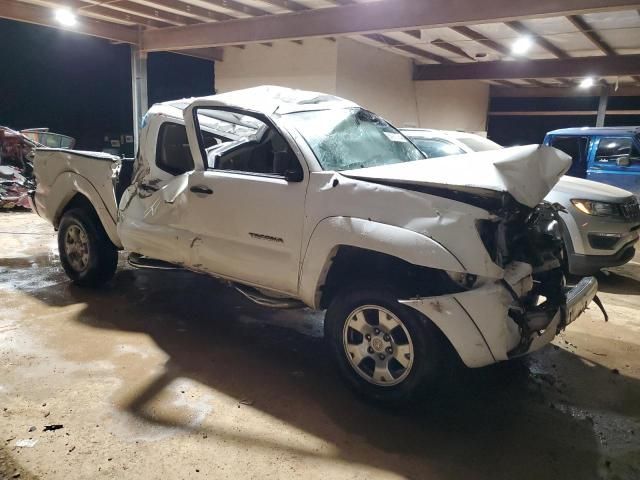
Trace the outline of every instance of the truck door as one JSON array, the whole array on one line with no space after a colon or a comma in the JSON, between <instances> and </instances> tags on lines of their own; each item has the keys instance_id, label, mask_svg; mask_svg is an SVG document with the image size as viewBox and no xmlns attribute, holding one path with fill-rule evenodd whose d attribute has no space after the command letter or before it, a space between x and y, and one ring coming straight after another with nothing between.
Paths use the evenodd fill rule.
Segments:
<instances>
[{"instance_id":1,"label":"truck door","mask_svg":"<svg viewBox=\"0 0 640 480\"><path fill-rule=\"evenodd\" d=\"M289 294L297 293L298 276L308 172L305 163L300 161L291 143L271 121L260 114L208 106L195 106L184 113L193 157L197 165L195 171L188 176L188 184L183 193L182 208L179 228L190 232L192 236L190 258L191 267L227 278ZM201 138L212 121L221 129L220 122L229 122L229 128L239 139L208 147Z\"/></svg>"},{"instance_id":2,"label":"truck door","mask_svg":"<svg viewBox=\"0 0 640 480\"><path fill-rule=\"evenodd\" d=\"M630 191L640 196L640 149L635 138L628 136L609 136L596 138L589 170L588 179L616 186Z\"/></svg>"},{"instance_id":3,"label":"truck door","mask_svg":"<svg viewBox=\"0 0 640 480\"><path fill-rule=\"evenodd\" d=\"M589 136L561 136L553 135L549 141L549 145L566 153L572 157L572 164L567 174L575 177L586 178L587 174L587 157L589 142Z\"/></svg>"}]
</instances>

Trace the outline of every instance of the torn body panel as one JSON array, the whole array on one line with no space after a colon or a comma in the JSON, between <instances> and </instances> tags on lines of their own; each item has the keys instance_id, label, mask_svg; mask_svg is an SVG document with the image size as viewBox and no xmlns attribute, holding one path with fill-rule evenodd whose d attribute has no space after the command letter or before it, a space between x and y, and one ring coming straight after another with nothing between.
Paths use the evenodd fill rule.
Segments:
<instances>
[{"instance_id":1,"label":"torn body panel","mask_svg":"<svg viewBox=\"0 0 640 480\"><path fill-rule=\"evenodd\" d=\"M390 181L426 186L447 186L451 189L489 194L493 192L508 192L517 202L532 208L539 204L571 165L571 158L559 150L541 145L528 145L492 151L478 152L455 156L386 165L346 171L345 175L364 179Z\"/></svg>"},{"instance_id":2,"label":"torn body panel","mask_svg":"<svg viewBox=\"0 0 640 480\"><path fill-rule=\"evenodd\" d=\"M587 277L574 287L567 291L566 300L545 311L545 321L533 328L516 320L515 314L526 315L531 310L523 309L523 303L533 281L529 266L525 264L511 265L505 279L510 289L502 282L492 282L469 291L443 296L403 300L399 302L422 313L439 327L468 367L480 367L530 353L539 349L551 342L558 333L577 318L587 307L597 293L597 280L593 277ZM511 290L523 293L518 299L513 297ZM522 276L528 269L529 273Z\"/></svg>"}]
</instances>

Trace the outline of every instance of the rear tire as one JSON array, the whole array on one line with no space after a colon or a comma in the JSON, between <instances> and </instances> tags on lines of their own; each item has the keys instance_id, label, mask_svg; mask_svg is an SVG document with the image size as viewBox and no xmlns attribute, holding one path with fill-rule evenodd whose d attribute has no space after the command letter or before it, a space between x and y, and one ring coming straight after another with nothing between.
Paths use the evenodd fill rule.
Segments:
<instances>
[{"instance_id":1,"label":"rear tire","mask_svg":"<svg viewBox=\"0 0 640 480\"><path fill-rule=\"evenodd\" d=\"M374 402L390 405L401 404L423 399L437 380L442 354L436 328L429 320L418 312L398 302L398 295L389 287L372 285L353 288L336 295L326 312L325 323L325 335L342 376L357 393Z\"/></svg>"},{"instance_id":2,"label":"rear tire","mask_svg":"<svg viewBox=\"0 0 640 480\"><path fill-rule=\"evenodd\" d=\"M95 287L101 285L111 279L117 267L118 255L118 250L110 241L96 213L82 208L74 208L64 213L59 225L58 234L58 244L61 263L68 277L76 284L82 286Z\"/></svg>"}]
</instances>

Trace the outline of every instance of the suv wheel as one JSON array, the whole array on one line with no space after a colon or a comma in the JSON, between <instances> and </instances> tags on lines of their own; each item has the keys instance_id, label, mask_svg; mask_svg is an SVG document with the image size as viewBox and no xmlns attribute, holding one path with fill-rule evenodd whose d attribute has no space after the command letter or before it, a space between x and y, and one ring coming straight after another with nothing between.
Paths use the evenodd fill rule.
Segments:
<instances>
[{"instance_id":1,"label":"suv wheel","mask_svg":"<svg viewBox=\"0 0 640 480\"><path fill-rule=\"evenodd\" d=\"M325 335L329 342L341 372L350 385L368 398L384 403L405 402L422 397L435 379L440 355L439 343L432 324L417 311L398 303L398 296L390 289L382 287L364 287L354 289L336 296L327 310L325 322Z\"/></svg>"},{"instance_id":2,"label":"suv wheel","mask_svg":"<svg viewBox=\"0 0 640 480\"><path fill-rule=\"evenodd\" d=\"M98 286L109 280L113 275L117 267L118 253L117 249L110 241L96 214L81 208L76 208L68 211L64 214L60 222L58 232L58 244L61 263L68 277L75 283L82 286Z\"/></svg>"}]
</instances>

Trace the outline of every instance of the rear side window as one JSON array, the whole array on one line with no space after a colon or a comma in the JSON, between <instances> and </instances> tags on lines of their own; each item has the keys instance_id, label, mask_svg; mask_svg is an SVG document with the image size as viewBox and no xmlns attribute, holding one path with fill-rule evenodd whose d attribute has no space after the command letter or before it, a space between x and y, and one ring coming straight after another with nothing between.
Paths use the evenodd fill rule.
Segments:
<instances>
[{"instance_id":1,"label":"rear side window","mask_svg":"<svg viewBox=\"0 0 640 480\"><path fill-rule=\"evenodd\" d=\"M179 124L166 122L160 128L156 152L156 163L159 168L174 175L179 175L185 173L194 169L194 162L190 150L185 126Z\"/></svg>"},{"instance_id":2,"label":"rear side window","mask_svg":"<svg viewBox=\"0 0 640 480\"><path fill-rule=\"evenodd\" d=\"M551 146L558 149L572 157L572 164L567 174L574 176L584 177L586 172L586 153L589 141L589 137L583 137L574 136L570 137L553 137L551 141Z\"/></svg>"},{"instance_id":3,"label":"rear side window","mask_svg":"<svg viewBox=\"0 0 640 480\"><path fill-rule=\"evenodd\" d=\"M640 153L634 144L632 138L626 137L604 137L600 139L596 153L596 162L603 164L617 164L618 160L622 157L628 156L631 164L640 164Z\"/></svg>"},{"instance_id":4,"label":"rear side window","mask_svg":"<svg viewBox=\"0 0 640 480\"><path fill-rule=\"evenodd\" d=\"M465 152L457 146L449 142L431 138L418 138L414 137L410 140L429 158L434 158L452 155L464 154Z\"/></svg>"}]
</instances>

